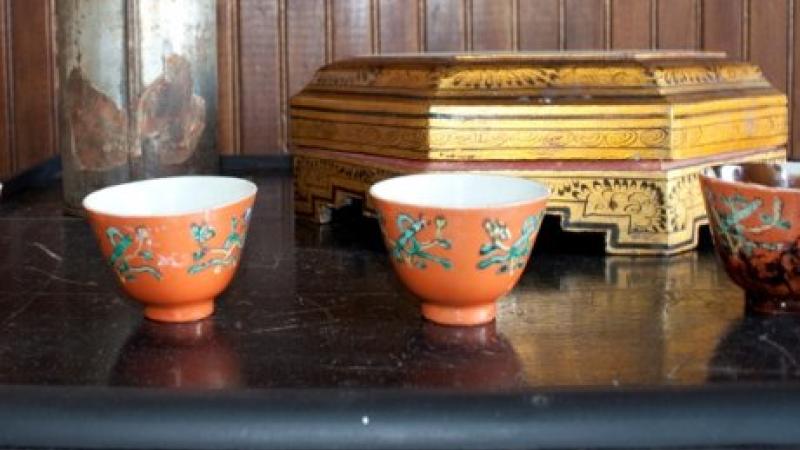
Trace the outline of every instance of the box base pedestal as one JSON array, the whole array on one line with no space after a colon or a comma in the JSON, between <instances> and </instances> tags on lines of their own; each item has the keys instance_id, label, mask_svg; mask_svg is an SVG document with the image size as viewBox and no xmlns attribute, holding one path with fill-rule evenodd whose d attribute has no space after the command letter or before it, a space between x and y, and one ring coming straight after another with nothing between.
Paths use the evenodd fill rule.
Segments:
<instances>
[{"instance_id":1,"label":"box base pedestal","mask_svg":"<svg viewBox=\"0 0 800 450\"><path fill-rule=\"evenodd\" d=\"M563 230L605 232L607 254L669 255L693 249L697 246L699 226L708 223L698 180L698 172L705 167L718 164L751 161L781 162L785 160L785 150L781 148L752 150L708 157L671 161L646 160L546 161L424 161L320 150L300 147L294 150L295 194L295 213L322 224L330 221L332 208L341 207L355 198L363 200L365 215L374 212L367 191L373 183L398 175L430 171L468 171L518 176L542 182L549 186L551 194L546 213L560 216Z\"/></svg>"}]
</instances>

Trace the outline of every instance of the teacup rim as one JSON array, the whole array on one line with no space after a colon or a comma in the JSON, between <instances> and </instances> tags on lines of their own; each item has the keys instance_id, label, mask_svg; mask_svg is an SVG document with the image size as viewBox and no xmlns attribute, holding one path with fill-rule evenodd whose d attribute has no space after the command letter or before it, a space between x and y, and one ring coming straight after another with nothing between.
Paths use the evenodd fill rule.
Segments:
<instances>
[{"instance_id":1,"label":"teacup rim","mask_svg":"<svg viewBox=\"0 0 800 450\"><path fill-rule=\"evenodd\" d=\"M706 167L699 171L699 176L703 179L732 186L740 185L744 185L750 188L759 190L786 193L791 193L800 194L800 188L775 186L771 186L760 183L745 181L733 181L724 179L714 175L707 175L707 173L712 171L716 168L744 166L744 165L759 166L786 166L790 165L798 168L798 172L800 172L800 161L771 162L767 162L751 161L753 162L727 163L719 164Z\"/></svg>"},{"instance_id":2,"label":"teacup rim","mask_svg":"<svg viewBox=\"0 0 800 450\"><path fill-rule=\"evenodd\" d=\"M408 208L426 208L443 210L448 211L476 211L505 209L519 207L548 200L550 196L549 188L545 183L528 179L522 177L498 174L484 173L479 173L464 171L444 171L438 172L432 171L419 173L400 175L384 179L371 185L368 191L368 195L372 198L381 201ZM401 201L376 195L375 192L376 187L384 183L399 179L408 179L418 177L429 177L472 176L484 178L507 179L512 179L516 182L527 183L534 185L542 190L542 194L528 199L511 202L501 202L489 204L470 206L460 206L438 205Z\"/></svg>"},{"instance_id":3,"label":"teacup rim","mask_svg":"<svg viewBox=\"0 0 800 450\"><path fill-rule=\"evenodd\" d=\"M175 175L177 176L158 177L132 181L117 184L98 189L86 195L81 202L82 206L87 212L108 217L131 219L145 219L172 218L197 215L208 211L220 209L235 205L255 196L258 190L258 186L251 181L240 177L220 175ZM211 207L190 209L192 210L169 213L147 214L122 214L91 207L87 204L91 197L101 195L113 190L140 184L149 184L162 182L176 179L210 179L231 181L243 184L248 187L248 192L240 196L233 200L216 204Z\"/></svg>"}]
</instances>

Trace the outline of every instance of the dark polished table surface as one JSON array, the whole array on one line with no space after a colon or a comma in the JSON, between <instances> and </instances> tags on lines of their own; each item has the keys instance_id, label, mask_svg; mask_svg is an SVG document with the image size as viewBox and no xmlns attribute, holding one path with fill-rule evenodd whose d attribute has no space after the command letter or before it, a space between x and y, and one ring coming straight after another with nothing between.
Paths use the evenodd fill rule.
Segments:
<instances>
[{"instance_id":1,"label":"dark polished table surface","mask_svg":"<svg viewBox=\"0 0 800 450\"><path fill-rule=\"evenodd\" d=\"M352 210L337 211L332 225L322 227L293 219L291 178L282 173L252 175L260 188L241 268L210 319L186 325L165 325L142 320L139 307L119 292L84 219L62 215L59 186L33 189L2 199L0 210L0 447L166 448L453 448L614 447L780 445L800 444L800 384L800 318L745 315L743 295L718 266L706 234L698 250L668 258L603 256L602 236L561 233L556 220L547 220L520 285L501 302L496 323L472 328L439 327L420 319L417 300L394 278L375 223Z\"/></svg>"}]
</instances>

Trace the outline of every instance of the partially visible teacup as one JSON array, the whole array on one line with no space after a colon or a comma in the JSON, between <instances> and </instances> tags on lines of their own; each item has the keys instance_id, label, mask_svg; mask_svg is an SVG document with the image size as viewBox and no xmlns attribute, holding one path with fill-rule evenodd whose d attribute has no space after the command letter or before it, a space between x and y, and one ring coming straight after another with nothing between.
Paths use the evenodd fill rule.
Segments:
<instances>
[{"instance_id":1,"label":"partially visible teacup","mask_svg":"<svg viewBox=\"0 0 800 450\"><path fill-rule=\"evenodd\" d=\"M700 181L716 251L730 278L744 289L748 310L769 313L800 313L800 163L748 163L711 167L701 172Z\"/></svg>"}]
</instances>

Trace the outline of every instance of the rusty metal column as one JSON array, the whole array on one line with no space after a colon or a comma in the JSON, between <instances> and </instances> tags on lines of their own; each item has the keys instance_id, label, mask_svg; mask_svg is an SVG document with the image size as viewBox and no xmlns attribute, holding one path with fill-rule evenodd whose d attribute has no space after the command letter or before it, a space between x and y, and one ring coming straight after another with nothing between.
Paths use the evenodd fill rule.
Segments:
<instances>
[{"instance_id":1,"label":"rusty metal column","mask_svg":"<svg viewBox=\"0 0 800 450\"><path fill-rule=\"evenodd\" d=\"M217 93L216 6L215 0L60 0L56 3L60 118L60 145L63 165L64 195L68 210L78 212L84 196L95 189L131 180L170 175L212 173L217 171L218 159L216 148Z\"/></svg>"}]
</instances>

